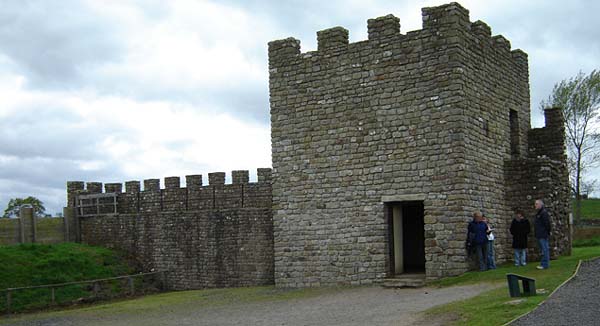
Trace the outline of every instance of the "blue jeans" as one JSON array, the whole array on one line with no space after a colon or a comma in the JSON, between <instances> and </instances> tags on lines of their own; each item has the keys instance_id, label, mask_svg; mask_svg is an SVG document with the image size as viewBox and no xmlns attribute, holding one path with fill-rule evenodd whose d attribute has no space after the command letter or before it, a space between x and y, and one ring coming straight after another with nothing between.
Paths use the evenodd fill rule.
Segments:
<instances>
[{"instance_id":1,"label":"blue jeans","mask_svg":"<svg viewBox=\"0 0 600 326\"><path fill-rule=\"evenodd\" d=\"M515 248L514 251L514 258L515 266L526 266L526 255L527 249L525 248Z\"/></svg>"},{"instance_id":2,"label":"blue jeans","mask_svg":"<svg viewBox=\"0 0 600 326\"><path fill-rule=\"evenodd\" d=\"M485 243L481 244L475 244L475 250L477 254L479 265L480 271L486 271L487 269L486 259L487 251L487 245L488 244Z\"/></svg>"},{"instance_id":3,"label":"blue jeans","mask_svg":"<svg viewBox=\"0 0 600 326\"><path fill-rule=\"evenodd\" d=\"M543 268L549 268L549 245L548 238L538 238L538 243L541 253L541 263L540 263Z\"/></svg>"},{"instance_id":4,"label":"blue jeans","mask_svg":"<svg viewBox=\"0 0 600 326\"><path fill-rule=\"evenodd\" d=\"M496 269L495 258L494 246L494 242L493 240L489 241L488 239L486 246L487 244L487 268L490 269Z\"/></svg>"}]
</instances>

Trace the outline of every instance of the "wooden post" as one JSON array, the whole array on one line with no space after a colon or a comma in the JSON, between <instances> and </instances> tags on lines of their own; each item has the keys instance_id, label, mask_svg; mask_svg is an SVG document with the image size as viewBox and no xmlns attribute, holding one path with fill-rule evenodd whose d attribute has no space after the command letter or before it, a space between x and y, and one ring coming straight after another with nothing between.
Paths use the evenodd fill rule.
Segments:
<instances>
[{"instance_id":1,"label":"wooden post","mask_svg":"<svg viewBox=\"0 0 600 326\"><path fill-rule=\"evenodd\" d=\"M134 295L135 293L135 288L134 281L132 277L128 277L128 282L130 293L130 295Z\"/></svg>"},{"instance_id":2,"label":"wooden post","mask_svg":"<svg viewBox=\"0 0 600 326\"><path fill-rule=\"evenodd\" d=\"M22 231L24 239L24 242L29 242L36 243L36 219L34 213L33 207L20 207L20 219L23 227Z\"/></svg>"},{"instance_id":3,"label":"wooden post","mask_svg":"<svg viewBox=\"0 0 600 326\"><path fill-rule=\"evenodd\" d=\"M10 315L11 311L11 303L12 299L11 290L7 290L6 295L6 309L7 315Z\"/></svg>"},{"instance_id":4,"label":"wooden post","mask_svg":"<svg viewBox=\"0 0 600 326\"><path fill-rule=\"evenodd\" d=\"M55 288L53 287L51 287L51 304L54 305L55 303Z\"/></svg>"},{"instance_id":5,"label":"wooden post","mask_svg":"<svg viewBox=\"0 0 600 326\"><path fill-rule=\"evenodd\" d=\"M99 286L98 282L94 282L93 284L93 288L94 298L96 299L98 298Z\"/></svg>"}]
</instances>

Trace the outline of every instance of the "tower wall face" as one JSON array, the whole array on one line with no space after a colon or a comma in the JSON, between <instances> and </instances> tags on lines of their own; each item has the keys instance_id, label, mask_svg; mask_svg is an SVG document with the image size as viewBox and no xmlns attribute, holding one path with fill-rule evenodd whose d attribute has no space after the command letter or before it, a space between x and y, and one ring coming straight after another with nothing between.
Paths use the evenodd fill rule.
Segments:
<instances>
[{"instance_id":1,"label":"tower wall face","mask_svg":"<svg viewBox=\"0 0 600 326\"><path fill-rule=\"evenodd\" d=\"M468 11L454 3L445 6L423 9L423 29L400 35L399 20L391 15L369 21L369 41L347 44L347 31L339 27L319 32L319 50L300 54L299 41L292 38L269 43L272 134L275 267L276 284L282 286L315 286L323 284L361 284L374 282L389 275L388 226L383 204L389 201L422 200L424 204L426 274L430 278L460 274L470 267L464 248L466 224L474 210L481 210L504 226L511 219L505 200L503 162L511 157L509 109L518 111L519 152L526 151L529 116L529 98L526 55L520 51L512 51L502 37L492 38L484 23L469 21ZM499 241L500 252L504 252L504 241Z\"/></svg>"},{"instance_id":2,"label":"tower wall face","mask_svg":"<svg viewBox=\"0 0 600 326\"><path fill-rule=\"evenodd\" d=\"M491 36L490 28L484 22L476 21L464 33L464 44L459 52L460 60L463 64L463 92L466 103L463 117L465 124L465 150L467 157L464 177L467 196L464 205L470 210L481 210L486 216L496 230L496 257L498 261L512 260L512 238L508 230L514 214L512 209L518 206L509 198L508 182L505 176L509 160L528 157L528 131L530 127L530 106L527 55L519 49L511 51L510 42L501 36ZM460 231L458 224L456 231ZM511 114L513 119L511 127Z\"/></svg>"}]
</instances>

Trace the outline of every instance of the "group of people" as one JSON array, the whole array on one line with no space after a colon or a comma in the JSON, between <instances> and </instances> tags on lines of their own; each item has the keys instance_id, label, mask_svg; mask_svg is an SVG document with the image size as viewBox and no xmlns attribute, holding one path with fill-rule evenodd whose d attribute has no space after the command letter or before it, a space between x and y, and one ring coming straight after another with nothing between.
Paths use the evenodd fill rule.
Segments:
<instances>
[{"instance_id":1,"label":"group of people","mask_svg":"<svg viewBox=\"0 0 600 326\"><path fill-rule=\"evenodd\" d=\"M473 219L468 225L467 240L466 242L468 251L477 255L480 270L483 271L496 268L495 260L494 245L495 236L493 228L485 216L485 215L478 211L473 213ZM528 238L531 228L530 223L521 210L517 210L514 218L511 223L509 231L513 237L512 246L514 250L514 262L515 266L526 266L527 262L527 248ZM534 219L535 237L537 240L541 254L541 261L537 269L545 269L549 268L549 244L548 240L551 229L550 218L542 200L539 199L535 201L536 215Z\"/></svg>"}]
</instances>

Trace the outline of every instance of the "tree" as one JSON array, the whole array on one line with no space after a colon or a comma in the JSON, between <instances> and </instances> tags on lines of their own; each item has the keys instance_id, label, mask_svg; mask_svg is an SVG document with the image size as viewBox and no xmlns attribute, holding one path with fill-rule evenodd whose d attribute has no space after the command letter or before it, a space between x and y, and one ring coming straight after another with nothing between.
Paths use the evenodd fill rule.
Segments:
<instances>
[{"instance_id":1,"label":"tree","mask_svg":"<svg viewBox=\"0 0 600 326\"><path fill-rule=\"evenodd\" d=\"M44 216L45 211L45 207L43 206L43 202L36 198L31 196L24 199L22 198L14 198L9 201L7 207L4 211L3 217L6 218L15 217L19 217L20 209L23 206L28 205L32 207L34 211L35 216Z\"/></svg>"},{"instance_id":2,"label":"tree","mask_svg":"<svg viewBox=\"0 0 600 326\"><path fill-rule=\"evenodd\" d=\"M594 185L596 180L584 181L584 174L588 169L598 166L600 159L600 122L599 118L600 104L600 71L594 70L588 76L580 72L577 76L556 83L549 98L541 103L542 108L551 107L562 107L565 123L569 169L573 194L576 200L575 221L579 221L581 217L581 199L582 191L585 185Z\"/></svg>"}]
</instances>

